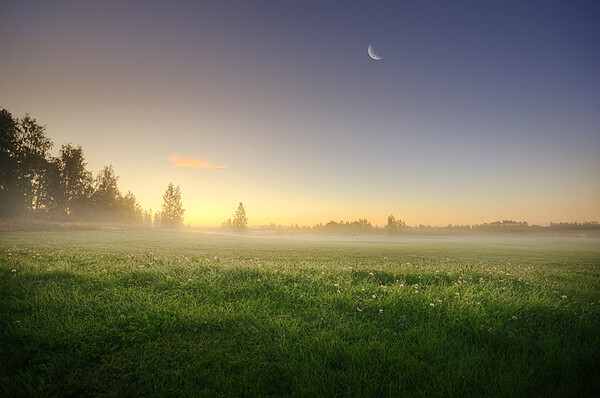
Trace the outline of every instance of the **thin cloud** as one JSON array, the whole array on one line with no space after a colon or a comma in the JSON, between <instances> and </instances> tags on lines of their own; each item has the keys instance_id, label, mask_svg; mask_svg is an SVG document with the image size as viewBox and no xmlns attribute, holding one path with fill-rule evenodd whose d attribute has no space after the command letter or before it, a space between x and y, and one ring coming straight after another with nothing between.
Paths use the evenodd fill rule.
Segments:
<instances>
[{"instance_id":1,"label":"thin cloud","mask_svg":"<svg viewBox=\"0 0 600 398\"><path fill-rule=\"evenodd\" d=\"M168 158L171 163L172 163L171 168L176 168L181 167L195 169L206 169L213 170L224 169L227 167L212 164L200 159L196 158L187 158L181 154L174 154Z\"/></svg>"}]
</instances>

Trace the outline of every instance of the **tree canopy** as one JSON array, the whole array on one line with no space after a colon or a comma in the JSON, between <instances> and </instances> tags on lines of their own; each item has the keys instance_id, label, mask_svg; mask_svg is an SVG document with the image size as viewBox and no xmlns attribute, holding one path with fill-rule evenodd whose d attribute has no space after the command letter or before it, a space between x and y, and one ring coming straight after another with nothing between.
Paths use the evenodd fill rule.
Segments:
<instances>
[{"instance_id":1,"label":"tree canopy","mask_svg":"<svg viewBox=\"0 0 600 398\"><path fill-rule=\"evenodd\" d=\"M240 202L236 211L235 214L232 224L234 229L239 232L244 232L247 228L248 220L247 218L245 209L242 202Z\"/></svg>"},{"instance_id":2,"label":"tree canopy","mask_svg":"<svg viewBox=\"0 0 600 398\"><path fill-rule=\"evenodd\" d=\"M163 197L162 209L160 215L160 224L165 227L174 228L178 228L183 226L183 217L185 211L183 207L180 188L179 186L175 187L173 183L170 182Z\"/></svg>"}]
</instances>

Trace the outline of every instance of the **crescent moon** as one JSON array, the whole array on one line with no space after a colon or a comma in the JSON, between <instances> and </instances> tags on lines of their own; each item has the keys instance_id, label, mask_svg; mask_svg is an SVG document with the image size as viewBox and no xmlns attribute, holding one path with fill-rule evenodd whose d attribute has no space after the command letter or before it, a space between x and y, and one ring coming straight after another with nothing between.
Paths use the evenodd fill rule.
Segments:
<instances>
[{"instance_id":1,"label":"crescent moon","mask_svg":"<svg viewBox=\"0 0 600 398\"><path fill-rule=\"evenodd\" d=\"M383 57L377 55L374 50L372 46L373 45L369 45L367 50L368 54L372 59L377 61L382 59Z\"/></svg>"}]
</instances>

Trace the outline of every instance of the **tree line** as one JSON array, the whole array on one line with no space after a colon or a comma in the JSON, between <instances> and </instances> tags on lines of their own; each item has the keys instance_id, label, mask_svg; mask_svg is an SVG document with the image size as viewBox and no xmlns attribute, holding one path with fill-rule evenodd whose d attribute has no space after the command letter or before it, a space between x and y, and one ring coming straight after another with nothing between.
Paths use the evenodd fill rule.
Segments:
<instances>
[{"instance_id":1,"label":"tree line","mask_svg":"<svg viewBox=\"0 0 600 398\"><path fill-rule=\"evenodd\" d=\"M271 224L257 228L268 232L285 233L317 233L354 235L371 234L404 235L465 235L517 233L600 233L600 223L595 221L580 223L552 223L548 226L542 226L528 223L523 221L505 220L488 223L469 225L458 225L434 226L420 224L416 226L408 226L405 221L396 218L392 213L387 219L387 224L383 226L374 226L366 219L360 219L353 221L330 221L324 224L318 223L312 226L299 226L295 224L286 226Z\"/></svg>"},{"instance_id":2,"label":"tree line","mask_svg":"<svg viewBox=\"0 0 600 398\"><path fill-rule=\"evenodd\" d=\"M0 108L0 218L5 219L39 218L44 220L63 221L112 222L143 225L157 225L175 227L182 225L184 212L179 188L170 183L163 198L162 211L152 214L152 210L143 210L132 191L122 194L117 185L118 177L111 165L104 166L95 177L88 169L82 147L70 143L61 146L57 156L51 156L50 151L53 147L53 142L46 134L46 128L28 114L20 118L14 116L4 108Z\"/></svg>"}]
</instances>

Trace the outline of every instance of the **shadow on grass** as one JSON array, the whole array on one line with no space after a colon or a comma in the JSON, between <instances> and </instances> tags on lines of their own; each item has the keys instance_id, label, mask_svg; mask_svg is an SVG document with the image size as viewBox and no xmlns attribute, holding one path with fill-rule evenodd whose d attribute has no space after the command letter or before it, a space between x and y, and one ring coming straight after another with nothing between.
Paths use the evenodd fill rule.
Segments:
<instances>
[{"instance_id":1,"label":"shadow on grass","mask_svg":"<svg viewBox=\"0 0 600 398\"><path fill-rule=\"evenodd\" d=\"M7 395L31 395L40 388L52 395L217 395L434 395L442 392L449 395L593 395L599 391L598 370L600 339L598 318L541 306L515 307L508 304L489 302L483 312L448 304L431 307L417 299L390 300L381 313L375 304L357 311L356 295L339 296L319 282L316 286L309 276L280 276L268 278L266 271L239 269L216 271L206 268L194 270L191 282L153 271L138 271L89 277L58 271L16 275L2 279L0 309L2 313L2 384ZM351 278L358 282L375 280L378 285L393 284L398 277L388 272L353 272ZM444 275L428 278L428 284L444 286L452 282ZM416 274L403 275L407 284L418 283ZM510 318L517 308L517 321Z\"/></svg>"}]
</instances>

